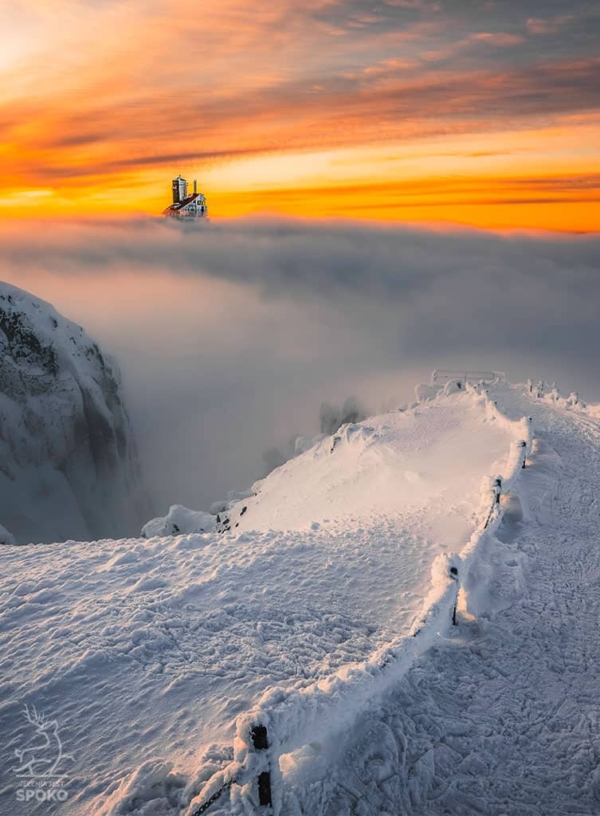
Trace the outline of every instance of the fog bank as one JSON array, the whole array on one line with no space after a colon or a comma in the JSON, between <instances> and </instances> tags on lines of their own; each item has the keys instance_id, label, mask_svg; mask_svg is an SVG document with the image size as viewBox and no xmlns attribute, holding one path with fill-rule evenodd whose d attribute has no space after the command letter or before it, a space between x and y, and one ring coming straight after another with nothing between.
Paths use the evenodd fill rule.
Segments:
<instances>
[{"instance_id":1,"label":"fog bank","mask_svg":"<svg viewBox=\"0 0 600 816\"><path fill-rule=\"evenodd\" d=\"M320 403L326 401L340 404L351 393L373 410L412 398L412 386L434 367L493 368L507 371L511 379L550 378L566 391L578 388L587 399L600 399L600 364L597 353L600 336L600 239L596 236L500 236L471 230L442 231L356 223L250 219L183 226L149 219L130 222L0 224L0 277L51 302L66 316L81 323L120 362L149 485L155 493L157 512L176 502L203 509L230 489L243 489L261 474L263 450L283 444L292 433L318 433Z\"/></svg>"}]
</instances>

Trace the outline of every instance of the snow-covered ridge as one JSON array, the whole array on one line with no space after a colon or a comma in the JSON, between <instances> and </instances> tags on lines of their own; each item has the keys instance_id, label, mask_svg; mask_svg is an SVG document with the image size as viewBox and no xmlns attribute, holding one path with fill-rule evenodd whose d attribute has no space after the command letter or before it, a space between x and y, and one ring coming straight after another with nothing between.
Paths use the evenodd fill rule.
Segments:
<instances>
[{"instance_id":1,"label":"snow-covered ridge","mask_svg":"<svg viewBox=\"0 0 600 816\"><path fill-rule=\"evenodd\" d=\"M239 719L236 734L234 764L212 782L211 789L226 780L233 779L232 800L250 814L260 805L257 776L268 768L271 773L274 814L280 813L283 801L283 777L310 779L322 763L321 750L306 750L307 745L322 744L330 752L337 735L347 730L363 709L379 698L405 675L418 656L429 649L441 632L447 629L455 614L460 586L468 585L479 548L501 522L503 511L503 497L515 490L518 477L532 448L533 436L531 418L525 417L519 422L511 421L498 411L496 402L489 399L486 390L461 382L450 381L442 388L435 388L425 399L445 398L462 390L468 394L481 396L489 419L506 428L514 437L505 465L500 474L483 479L478 526L460 553L439 555L432 564L432 584L419 616L409 631L373 654L367 662L341 668L332 676L300 689L275 689L267 691L255 709ZM258 724L269 734L270 756L260 754L254 749L251 734Z\"/></svg>"},{"instance_id":2,"label":"snow-covered ridge","mask_svg":"<svg viewBox=\"0 0 600 816\"><path fill-rule=\"evenodd\" d=\"M600 478L600 423L592 417L598 409L559 395L557 389L540 389L523 386L490 390L502 413L512 420L532 415L535 434L532 450L512 492L502 498L503 519L492 533L482 539L470 571L471 586L467 589L468 611L459 606L458 625L442 632L435 645L380 702L365 709L341 741L343 745L328 764L327 773L311 779L287 772L284 787L284 811L332 816L364 809L365 813L401 813L413 816L449 814L563 814L571 812L594 814L598 812L598 762L590 744L590 723L596 720L598 689L596 667L600 658L598 579L600 572L600 552L597 545Z\"/></svg>"},{"instance_id":3,"label":"snow-covered ridge","mask_svg":"<svg viewBox=\"0 0 600 816\"><path fill-rule=\"evenodd\" d=\"M20 543L61 541L69 537L84 540L133 532L146 511L141 489L136 449L122 395L118 367L79 326L65 319L49 304L15 287L0 282L0 521Z\"/></svg>"},{"instance_id":4,"label":"snow-covered ridge","mask_svg":"<svg viewBox=\"0 0 600 816\"><path fill-rule=\"evenodd\" d=\"M421 511L425 496L430 534L441 529L434 519L448 524L447 511L458 512L447 497L449 479L456 481L461 498L466 486L459 473L480 467L481 462L468 458L491 442L497 429L501 429L499 468L490 471L472 496L476 528L469 538L468 526L458 527L450 541L446 529L445 553L433 557L430 588L422 583L421 608L412 623L377 650L365 662L341 666L336 672L307 686L268 688L257 707L237 721L234 762L223 772L216 775L189 811L235 777L231 798L242 807L257 807L256 777L267 761L252 750L251 731L259 723L269 733L275 813L281 805L282 768L292 779L298 762L306 773L311 760L304 755L307 743L329 741L350 725L360 711L400 679L420 654L427 650L451 619L460 583L468 581L480 540L491 533L501 518L500 496L512 489L532 442L531 422L526 418L514 423L502 415L483 388L452 380L417 389L422 402L409 412L349 424L253 486L252 495L215 510L225 513L226 530L330 530L367 523L375 517L399 515L407 519L413 511ZM456 416L446 412L450 407L469 418L463 432L456 434ZM314 756L312 764L318 766L321 756Z\"/></svg>"},{"instance_id":5,"label":"snow-covered ridge","mask_svg":"<svg viewBox=\"0 0 600 816\"><path fill-rule=\"evenodd\" d=\"M591 409L501 383L466 389L454 382L413 407L347 426L281 467L227 509L230 531L81 544L71 542L59 548L4 549L7 578L0 600L3 619L0 648L12 658L4 680L11 692L0 710L10 733L21 734L19 710L25 702L50 711L64 726L64 743L79 760L73 775L74 794L65 813L125 814L157 811L174 816L202 805L227 782L235 781L208 813L252 812L257 800L257 772L270 768L274 802L284 812L294 812L293 800L324 775L360 715L409 676L413 659L450 631L459 584L466 594L461 600L473 614L485 609L487 584L493 577L489 553L497 547L495 535L504 513L517 503L523 481L540 478L535 439L531 469L519 467L531 444L530 412L536 424L556 415L565 426L598 428ZM271 748L260 756L249 742L249 726L265 725ZM9 779L1 796L12 794ZM91 732L88 711L94 712Z\"/></svg>"}]
</instances>

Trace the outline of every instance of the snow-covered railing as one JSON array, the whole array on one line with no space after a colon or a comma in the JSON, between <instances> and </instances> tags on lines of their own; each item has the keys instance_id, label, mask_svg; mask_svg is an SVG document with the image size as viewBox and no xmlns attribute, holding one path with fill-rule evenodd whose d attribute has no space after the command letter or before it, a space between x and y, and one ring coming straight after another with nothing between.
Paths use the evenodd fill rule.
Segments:
<instances>
[{"instance_id":1,"label":"snow-covered railing","mask_svg":"<svg viewBox=\"0 0 600 816\"><path fill-rule=\"evenodd\" d=\"M525 417L520 422L522 433L522 438L511 445L506 474L502 477L498 476L488 481L482 491L482 509L488 508L484 521L473 533L468 543L461 553L458 574L459 585L468 590L472 589L475 578L471 573L477 555L485 541L501 523L504 513L504 506L502 502L502 496L512 492L532 450L533 438L532 417ZM488 399L487 409L498 421L515 424L502 415L497 409L496 404Z\"/></svg>"},{"instance_id":2,"label":"snow-covered railing","mask_svg":"<svg viewBox=\"0 0 600 816\"><path fill-rule=\"evenodd\" d=\"M270 800L273 814L280 814L282 805L282 776L280 768L280 758L296 751L308 743L323 741L353 724L358 712L400 680L413 664L416 658L432 646L438 633L452 618L456 605L459 586L457 578L458 568L447 563L445 573L440 572L439 582L432 593L426 613L407 635L379 650L366 662L345 667L333 675L301 689L272 689L265 693L256 708L238 719L234 744L234 759L237 766L236 780L231 787L231 799L249 814L260 814ZM257 728L264 729L266 750L257 750L253 738ZM267 780L271 790L266 794Z\"/></svg>"},{"instance_id":3,"label":"snow-covered railing","mask_svg":"<svg viewBox=\"0 0 600 816\"><path fill-rule=\"evenodd\" d=\"M431 385L443 385L451 381L461 381L466 384L489 383L504 381L506 376L503 372L489 371L441 370L437 369L432 372L431 381Z\"/></svg>"},{"instance_id":4,"label":"snow-covered railing","mask_svg":"<svg viewBox=\"0 0 600 816\"><path fill-rule=\"evenodd\" d=\"M400 680L412 666L416 658L430 649L441 630L456 622L459 588L468 586L475 557L484 541L500 523L504 510L501 497L513 489L532 447L533 435L531 418L522 418L520 439L512 444L505 474L487 480L482 491L481 520L461 554L453 556L438 556L432 567L433 584L420 616L408 633L374 653L368 661L340 668L335 674L303 688L277 688L266 691L254 709L238 718L234 743L234 763L205 791L215 799L228 788L233 803L248 814L280 814L283 803L282 774L279 759L293 753L309 743L322 742L352 725L358 713ZM485 399L488 416L514 430L516 423L501 414L486 392L473 389ZM197 816L209 806L205 801L204 809L188 810L189 816Z\"/></svg>"}]
</instances>

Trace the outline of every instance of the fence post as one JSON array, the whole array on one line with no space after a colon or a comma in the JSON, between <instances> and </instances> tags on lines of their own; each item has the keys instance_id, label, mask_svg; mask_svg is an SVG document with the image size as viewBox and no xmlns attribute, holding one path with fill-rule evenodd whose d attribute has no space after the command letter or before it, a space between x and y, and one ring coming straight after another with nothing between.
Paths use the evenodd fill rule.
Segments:
<instances>
[{"instance_id":1,"label":"fence post","mask_svg":"<svg viewBox=\"0 0 600 816\"><path fill-rule=\"evenodd\" d=\"M263 806L272 806L271 778L270 763L267 759L267 769L259 773L257 781L259 805ZM269 745L267 730L266 725L253 725L250 729L250 736L254 750L258 752L268 751Z\"/></svg>"},{"instance_id":2,"label":"fence post","mask_svg":"<svg viewBox=\"0 0 600 816\"><path fill-rule=\"evenodd\" d=\"M457 587L457 591L455 603L453 608L452 619L452 624L457 626L457 614L458 592L458 585ZM450 574L451 578L455 580L458 584L458 571L457 567L453 566L450 569Z\"/></svg>"},{"instance_id":3,"label":"fence post","mask_svg":"<svg viewBox=\"0 0 600 816\"><path fill-rule=\"evenodd\" d=\"M500 499L502 487L502 481L501 477L497 477L494 481L495 504L500 504Z\"/></svg>"},{"instance_id":4,"label":"fence post","mask_svg":"<svg viewBox=\"0 0 600 816\"><path fill-rule=\"evenodd\" d=\"M526 469L527 447L527 442L523 440L519 444L522 449L523 449L522 454L523 458L522 465L522 469Z\"/></svg>"}]
</instances>

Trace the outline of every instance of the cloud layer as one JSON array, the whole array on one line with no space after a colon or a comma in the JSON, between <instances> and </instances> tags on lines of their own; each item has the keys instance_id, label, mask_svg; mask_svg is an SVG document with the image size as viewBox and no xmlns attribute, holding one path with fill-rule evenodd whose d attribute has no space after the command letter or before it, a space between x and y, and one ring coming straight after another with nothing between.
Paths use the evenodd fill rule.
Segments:
<instances>
[{"instance_id":1,"label":"cloud layer","mask_svg":"<svg viewBox=\"0 0 600 816\"><path fill-rule=\"evenodd\" d=\"M579 389L584 397L600 400L600 319L600 238L591 236L560 238L368 226L362 223L244 220L187 228L160 221L144 220L130 223L26 225L21 230L0 228L0 277L37 294L86 327L121 362L149 476L161 511L172 501L202 508L228 490L245 488L260 473L262 452L297 432L317 433L322 400L338 403L353 392L375 411L392 400L411 400L412 386L434 367L470 367L505 370L514 378L543 377L557 380L564 390Z\"/></svg>"}]
</instances>

